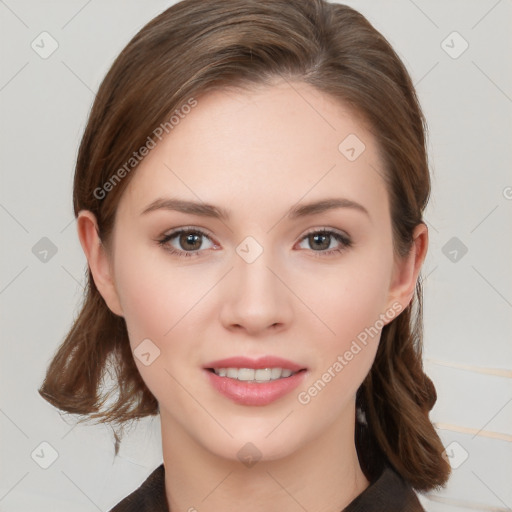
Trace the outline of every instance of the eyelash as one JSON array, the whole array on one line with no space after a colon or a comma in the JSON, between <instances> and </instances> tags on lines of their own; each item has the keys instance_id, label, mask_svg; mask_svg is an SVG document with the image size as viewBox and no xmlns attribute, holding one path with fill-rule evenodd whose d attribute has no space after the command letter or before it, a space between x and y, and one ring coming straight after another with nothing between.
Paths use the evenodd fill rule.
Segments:
<instances>
[{"instance_id":1,"label":"eyelash","mask_svg":"<svg viewBox=\"0 0 512 512\"><path fill-rule=\"evenodd\" d=\"M342 244L341 248L319 251L312 251L315 257L326 257L331 256L337 253L341 253L353 246L352 240L347 236L336 231L325 228L311 231L307 233L301 238L301 242L312 235L329 235ZM183 233L192 233L211 239L209 235L200 229L196 228L181 228L174 231L157 240L158 245L163 247L173 255L180 257L184 257L201 256L202 251L198 250L192 251L179 251L167 245L170 241Z\"/></svg>"}]
</instances>

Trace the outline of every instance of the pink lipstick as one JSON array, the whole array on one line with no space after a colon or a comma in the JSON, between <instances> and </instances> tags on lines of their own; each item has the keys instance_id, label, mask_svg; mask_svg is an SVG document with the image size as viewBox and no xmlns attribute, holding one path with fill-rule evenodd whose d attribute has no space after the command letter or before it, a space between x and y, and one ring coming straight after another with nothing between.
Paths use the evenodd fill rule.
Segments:
<instances>
[{"instance_id":1,"label":"pink lipstick","mask_svg":"<svg viewBox=\"0 0 512 512\"><path fill-rule=\"evenodd\" d=\"M243 405L260 406L267 405L284 396L297 387L304 379L307 368L288 360L272 356L265 356L257 359L252 359L244 357L235 357L214 361L204 366L205 372L209 381L216 390L236 403Z\"/></svg>"}]
</instances>

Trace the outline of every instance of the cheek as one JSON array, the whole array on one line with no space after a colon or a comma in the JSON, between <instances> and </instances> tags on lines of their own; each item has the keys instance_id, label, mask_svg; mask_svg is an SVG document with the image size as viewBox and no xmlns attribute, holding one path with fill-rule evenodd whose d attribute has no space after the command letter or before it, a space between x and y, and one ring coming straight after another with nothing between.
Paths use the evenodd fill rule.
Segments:
<instances>
[{"instance_id":1,"label":"cheek","mask_svg":"<svg viewBox=\"0 0 512 512\"><path fill-rule=\"evenodd\" d=\"M178 319L180 310L179 305L184 299L182 291L187 292L179 283L179 274L175 271L170 273L168 268L162 267L162 263L152 257L152 253L141 246L141 242L127 240L123 243L120 239L118 243L119 250L116 257L115 270L115 278L118 292L132 347L133 348L146 338L153 340L158 344L165 334ZM130 246L130 251L122 249Z\"/></svg>"},{"instance_id":2,"label":"cheek","mask_svg":"<svg viewBox=\"0 0 512 512\"><path fill-rule=\"evenodd\" d=\"M198 347L200 340L196 327L205 319L207 302L200 300L212 285L207 279L196 277L191 283L191 274L178 266L170 264L163 250L149 249L135 240L127 242L118 241L119 253L124 255L116 259L115 270L115 278L128 333L130 344L138 370L146 384L155 396L160 400L162 390L173 390L173 396L180 396L180 389L171 376L180 371L180 361L186 361L192 365L198 365L195 354L200 354ZM140 351L158 355L149 365L144 364L136 355ZM130 251L122 251L122 246L131 247Z\"/></svg>"},{"instance_id":3,"label":"cheek","mask_svg":"<svg viewBox=\"0 0 512 512\"><path fill-rule=\"evenodd\" d=\"M183 328L188 317L184 316L192 303L191 293L183 281L183 274L167 265L162 260L152 257L151 251L147 251L143 247L137 248L135 242L129 246L133 249L116 260L116 282L126 324L130 343L136 365L144 382L159 402L168 394L179 400L180 388L172 378L176 371L170 363L174 360L182 361L186 356L187 344L178 342L184 339ZM144 359L144 353L150 353L149 358ZM124 245L119 243L120 248Z\"/></svg>"},{"instance_id":4,"label":"cheek","mask_svg":"<svg viewBox=\"0 0 512 512\"><path fill-rule=\"evenodd\" d=\"M364 329L373 326L385 309L388 297L392 258L380 255L377 250L351 255L337 265L322 272L304 271L296 287L305 304L321 321L316 322L322 336L328 343L328 347L341 350Z\"/></svg>"},{"instance_id":5,"label":"cheek","mask_svg":"<svg viewBox=\"0 0 512 512\"><path fill-rule=\"evenodd\" d=\"M322 287L321 293L315 293L316 303L310 308L315 310L329 328L323 329L322 336L312 338L318 340L315 349L318 358L310 379L302 397L298 397L299 403L304 405L315 402L321 411L323 406L333 418L343 405L354 396L360 385L370 370L378 348L388 295L392 261L392 251L384 252L375 245L375 249L355 254L324 276L326 285Z\"/></svg>"},{"instance_id":6,"label":"cheek","mask_svg":"<svg viewBox=\"0 0 512 512\"><path fill-rule=\"evenodd\" d=\"M336 422L341 417L348 414L353 405L356 393L371 368L378 345L378 335L371 343L366 346L358 342L349 345L346 351L339 351L331 356L323 367L313 374L304 387L298 393L296 399L307 418L321 418L316 428L322 428L322 424Z\"/></svg>"},{"instance_id":7,"label":"cheek","mask_svg":"<svg viewBox=\"0 0 512 512\"><path fill-rule=\"evenodd\" d=\"M125 228L122 233L116 238L115 271L116 286L127 324L138 325L161 336L186 312L186 305L197 301L198 287L200 280L190 284L190 272L180 267L178 262L143 231L139 232Z\"/></svg>"},{"instance_id":8,"label":"cheek","mask_svg":"<svg viewBox=\"0 0 512 512\"><path fill-rule=\"evenodd\" d=\"M322 336L311 334L318 342L313 349L312 358L316 357L316 362L306 385L297 397L299 403L305 406L311 404L310 412L323 416L326 421L334 420L343 408L351 402L357 390L370 370L378 348L382 329L384 325L382 318L386 295L386 280L377 272L369 272L365 274L349 274L327 293L323 297L319 303L323 303L322 318L329 327Z\"/></svg>"}]
</instances>

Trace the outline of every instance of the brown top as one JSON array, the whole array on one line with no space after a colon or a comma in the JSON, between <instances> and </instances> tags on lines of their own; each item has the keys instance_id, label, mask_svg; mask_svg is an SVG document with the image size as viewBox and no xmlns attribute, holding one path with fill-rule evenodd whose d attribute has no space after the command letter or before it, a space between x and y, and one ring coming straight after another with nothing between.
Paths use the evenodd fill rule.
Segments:
<instances>
[{"instance_id":1,"label":"brown top","mask_svg":"<svg viewBox=\"0 0 512 512\"><path fill-rule=\"evenodd\" d=\"M347 506L342 512L425 512L412 488L402 480L402 478L388 466L376 480ZM141 486L116 505L110 512L171 512L167 503L165 489L165 474L164 465L160 464L148 477Z\"/></svg>"}]
</instances>

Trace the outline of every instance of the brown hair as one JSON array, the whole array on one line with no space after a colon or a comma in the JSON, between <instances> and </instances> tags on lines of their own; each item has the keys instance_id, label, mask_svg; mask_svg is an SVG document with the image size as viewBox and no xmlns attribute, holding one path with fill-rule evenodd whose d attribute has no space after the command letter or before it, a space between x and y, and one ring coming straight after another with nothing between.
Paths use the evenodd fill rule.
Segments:
<instances>
[{"instance_id":1,"label":"brown hair","mask_svg":"<svg viewBox=\"0 0 512 512\"><path fill-rule=\"evenodd\" d=\"M365 120L376 139L381 154L390 201L395 254L404 256L411 248L413 228L422 222L422 214L431 192L425 140L425 121L407 70L386 39L361 14L349 7L320 0L184 0L167 9L140 30L116 59L98 90L79 150L75 172L73 198L75 217L80 210L90 210L96 216L100 238L107 247L114 223L117 204L134 171L125 165L159 125L168 121L170 115L193 98L217 88L269 84L277 78L303 81L352 107ZM451 469L442 455L443 446L428 416L436 400L436 390L422 368L422 290L419 278L413 300L403 312L383 328L376 359L357 395L357 406L364 411L367 421L356 425L356 444L362 469L369 479L376 475L384 462L392 465L415 489L425 491L446 483ZM88 281L84 304L71 329L50 364L39 394L61 410L116 425L158 413L158 403L144 383L133 360L124 319L112 313L99 293L88 268ZM115 371L115 397L103 391L102 380L108 367ZM102 188L124 164L125 171L105 195L96 192ZM112 398L106 408L106 396Z\"/></svg>"}]
</instances>

